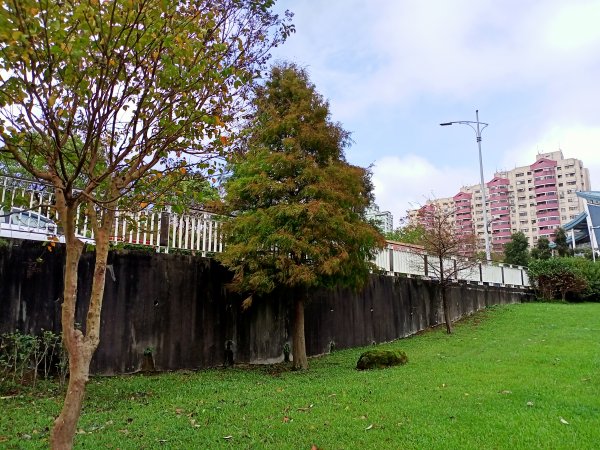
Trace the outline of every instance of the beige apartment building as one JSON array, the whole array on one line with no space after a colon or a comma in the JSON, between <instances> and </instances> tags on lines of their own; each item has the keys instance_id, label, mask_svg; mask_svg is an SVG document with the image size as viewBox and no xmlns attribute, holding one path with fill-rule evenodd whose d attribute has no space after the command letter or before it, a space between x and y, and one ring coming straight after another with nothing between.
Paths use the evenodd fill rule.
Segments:
<instances>
[{"instance_id":1,"label":"beige apartment building","mask_svg":"<svg viewBox=\"0 0 600 450\"><path fill-rule=\"evenodd\" d=\"M536 161L530 165L496 173L492 179L486 183L487 209L491 243L495 252L502 252L505 243L510 241L512 233L520 231L526 235L531 246L535 245L540 236L544 236L551 239L556 229L574 219L584 208L583 200L576 195L577 191L591 191L589 172L583 165L581 160L574 158L564 158L561 150L554 152L537 154ZM460 232L475 232L482 249L484 240L483 205L480 184L462 187L455 196L430 200L424 207L435 206L443 211L452 211L454 224ZM409 220L419 221L419 210L409 211Z\"/></svg>"}]
</instances>

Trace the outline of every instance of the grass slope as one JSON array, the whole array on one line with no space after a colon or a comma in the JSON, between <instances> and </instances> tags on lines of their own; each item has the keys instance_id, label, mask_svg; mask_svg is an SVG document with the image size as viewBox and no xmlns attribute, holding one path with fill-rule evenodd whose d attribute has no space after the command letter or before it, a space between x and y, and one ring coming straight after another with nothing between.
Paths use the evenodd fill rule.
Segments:
<instances>
[{"instance_id":1,"label":"grass slope","mask_svg":"<svg viewBox=\"0 0 600 450\"><path fill-rule=\"evenodd\" d=\"M310 449L313 444L322 449L534 449L600 449L600 304L553 304L535 303L487 309L459 323L450 337L441 329L380 346L407 352L409 364L389 369L363 372L353 369L362 349L344 350L312 361L307 373L284 372L274 367L219 369L196 372L93 379L90 383L76 444L77 448L168 449L235 448ZM49 397L28 395L0 399L0 448L43 448L48 445L48 427L59 410L62 397L58 394Z\"/></svg>"}]
</instances>

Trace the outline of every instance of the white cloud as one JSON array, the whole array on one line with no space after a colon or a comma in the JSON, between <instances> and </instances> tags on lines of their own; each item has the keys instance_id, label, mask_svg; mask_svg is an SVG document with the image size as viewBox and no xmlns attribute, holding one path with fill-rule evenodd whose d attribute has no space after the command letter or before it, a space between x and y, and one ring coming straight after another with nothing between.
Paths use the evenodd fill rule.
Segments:
<instances>
[{"instance_id":1,"label":"white cloud","mask_svg":"<svg viewBox=\"0 0 600 450\"><path fill-rule=\"evenodd\" d=\"M406 210L417 208L431 198L454 196L464 184L471 184L472 173L466 170L443 167L437 167L426 159L416 155L409 154L401 157L395 156L384 157L376 161L373 167L373 178L376 201L381 210L390 211L394 217L395 226L398 226L399 220L406 216Z\"/></svg>"},{"instance_id":2,"label":"white cloud","mask_svg":"<svg viewBox=\"0 0 600 450\"><path fill-rule=\"evenodd\" d=\"M290 42L289 55L309 65L315 81L332 101L333 114L341 121L367 114L368 110L412 101L423 93L441 95L451 99L470 98L477 95L535 86L538 90L548 86L548 95L553 96L566 88L600 97L590 83L587 75L598 62L600 47L600 1L572 1L567 4L558 0L539 2L480 0L455 0L451 2L365 0L361 1L332 0L318 3L319 14L299 13L298 34ZM314 12L315 2L307 1L288 5L294 9L309 9Z\"/></svg>"},{"instance_id":3,"label":"white cloud","mask_svg":"<svg viewBox=\"0 0 600 450\"><path fill-rule=\"evenodd\" d=\"M400 218L411 202L423 203L427 197L454 195L462 184L477 183L478 170L456 159L467 138L452 140L449 135L440 141L430 127L442 121L468 118L462 114L480 107L485 110L485 121L493 122L485 137L484 168L509 169L534 162L537 151L550 151L562 148L565 156L582 159L591 172L592 187L600 188L600 129L598 125L600 64L600 0L552 0L538 1L504 0L455 0L448 2L425 0L281 0L279 5L296 11L297 34L278 53L306 65L319 91L330 100L333 118L347 124L357 142L349 154L366 155L375 159L374 177L378 204ZM373 130L388 139L372 143ZM403 152L401 148L422 148L418 155ZM414 126L419 120L428 126ZM416 118L410 124L406 117Z\"/></svg>"},{"instance_id":4,"label":"white cloud","mask_svg":"<svg viewBox=\"0 0 600 450\"><path fill-rule=\"evenodd\" d=\"M556 125L542 128L533 139L505 153L504 161L507 166L531 164L535 159L536 154L554 151L561 149L565 158L576 158L582 160L585 167L589 169L592 186L592 189L600 190L600 126L590 127L578 125L570 126L560 126Z\"/></svg>"}]
</instances>

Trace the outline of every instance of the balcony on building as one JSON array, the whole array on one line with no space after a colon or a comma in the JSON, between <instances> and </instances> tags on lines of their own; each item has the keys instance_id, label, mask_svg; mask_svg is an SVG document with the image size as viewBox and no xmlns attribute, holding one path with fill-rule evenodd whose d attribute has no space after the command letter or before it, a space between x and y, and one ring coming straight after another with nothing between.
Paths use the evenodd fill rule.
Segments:
<instances>
[{"instance_id":1,"label":"balcony on building","mask_svg":"<svg viewBox=\"0 0 600 450\"><path fill-rule=\"evenodd\" d=\"M539 202L536 206L536 215L538 216L546 211L553 211L557 212L559 207L558 200L551 200L547 201Z\"/></svg>"},{"instance_id":2,"label":"balcony on building","mask_svg":"<svg viewBox=\"0 0 600 450\"><path fill-rule=\"evenodd\" d=\"M541 177L540 179L535 179L534 182L534 186L537 192L539 188L552 187L550 186L555 187L556 185L556 178L557 177L548 175L548 176Z\"/></svg>"},{"instance_id":3,"label":"balcony on building","mask_svg":"<svg viewBox=\"0 0 600 450\"><path fill-rule=\"evenodd\" d=\"M556 185L549 185L547 186L540 186L535 189L536 196L539 196L539 194L543 194L545 193L552 192L556 193Z\"/></svg>"}]
</instances>

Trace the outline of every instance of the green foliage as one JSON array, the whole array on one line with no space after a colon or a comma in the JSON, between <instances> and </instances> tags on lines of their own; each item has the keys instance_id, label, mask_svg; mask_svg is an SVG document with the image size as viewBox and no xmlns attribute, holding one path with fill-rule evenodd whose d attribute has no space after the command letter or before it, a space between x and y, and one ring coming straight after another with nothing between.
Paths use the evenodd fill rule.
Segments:
<instances>
[{"instance_id":1,"label":"green foliage","mask_svg":"<svg viewBox=\"0 0 600 450\"><path fill-rule=\"evenodd\" d=\"M579 258L551 258L549 259L537 259L531 260L528 269L528 274L532 283L543 299L550 300L559 296L565 301L567 293L582 295L589 291L590 285L588 277L591 273L583 268L590 263L587 260Z\"/></svg>"},{"instance_id":2,"label":"green foliage","mask_svg":"<svg viewBox=\"0 0 600 450\"><path fill-rule=\"evenodd\" d=\"M72 206L91 201L101 210L121 198L120 208L140 209L140 203L151 204L166 192L180 194L174 186L189 181L188 173L209 178L215 171L215 157L226 153L234 132L230 126L250 95L253 81L270 56L268 50L282 42L294 30L287 12L282 18L271 11L273 0L204 0L188 3L154 0L135 2L126 0L75 2L40 2L34 0L5 3L0 12L0 70L3 74L0 90L0 155L0 168L17 175L30 175L61 189ZM196 190L192 183L186 192L194 203Z\"/></svg>"},{"instance_id":3,"label":"green foliage","mask_svg":"<svg viewBox=\"0 0 600 450\"><path fill-rule=\"evenodd\" d=\"M580 272L587 281L587 290L581 293L579 298L586 301L600 302L600 261L595 262L590 259L580 258L571 258L573 264L576 264Z\"/></svg>"},{"instance_id":4,"label":"green foliage","mask_svg":"<svg viewBox=\"0 0 600 450\"><path fill-rule=\"evenodd\" d=\"M425 229L422 225L416 224L409 224L403 227L400 227L393 231L385 234L386 239L409 244L418 245L423 241L423 237L425 233Z\"/></svg>"},{"instance_id":5,"label":"green foliage","mask_svg":"<svg viewBox=\"0 0 600 450\"><path fill-rule=\"evenodd\" d=\"M567 243L567 236L565 230L561 227L556 229L554 236L554 242L556 246L555 249L559 257L571 256L573 252Z\"/></svg>"},{"instance_id":6,"label":"green foliage","mask_svg":"<svg viewBox=\"0 0 600 450\"><path fill-rule=\"evenodd\" d=\"M544 237L540 237L537 242L536 246L531 250L531 258L535 259L546 260L552 257L552 252L550 246L550 241Z\"/></svg>"},{"instance_id":7,"label":"green foliage","mask_svg":"<svg viewBox=\"0 0 600 450\"><path fill-rule=\"evenodd\" d=\"M250 131L249 146L246 153L232 163L232 175L226 182L225 209L234 216L224 224L226 247L224 252L216 256L235 273L233 286L240 291L260 294L272 291L278 285L307 288L339 285L358 286L365 281L372 266L369 261L377 248L383 246L383 238L376 229L365 221L364 213L372 198L370 176L367 170L348 164L344 159L343 148L348 144L348 134L337 124L330 121L328 105L316 91L305 71L292 65L274 66L265 86L257 92L255 118Z\"/></svg>"},{"instance_id":8,"label":"green foliage","mask_svg":"<svg viewBox=\"0 0 600 450\"><path fill-rule=\"evenodd\" d=\"M46 329L39 337L17 331L0 335L0 385L6 389L9 385L32 383L34 387L38 377L41 373L43 379L48 379L53 375L58 375L60 382L64 383L67 370L67 355L60 336Z\"/></svg>"},{"instance_id":9,"label":"green foliage","mask_svg":"<svg viewBox=\"0 0 600 450\"><path fill-rule=\"evenodd\" d=\"M512 233L511 241L506 244L504 248L504 263L522 266L527 266L529 261L529 253L528 248L529 246L527 237L521 232Z\"/></svg>"},{"instance_id":10,"label":"green foliage","mask_svg":"<svg viewBox=\"0 0 600 450\"><path fill-rule=\"evenodd\" d=\"M378 349L376 350L370 350L361 354L357 362L356 367L359 370L367 370L377 368L383 368L406 364L408 360L406 353L402 351L398 351Z\"/></svg>"}]
</instances>

